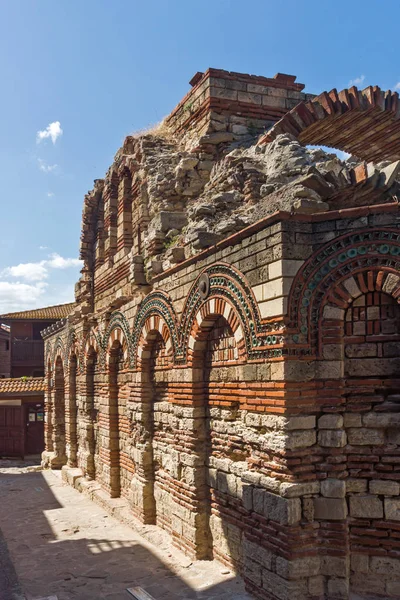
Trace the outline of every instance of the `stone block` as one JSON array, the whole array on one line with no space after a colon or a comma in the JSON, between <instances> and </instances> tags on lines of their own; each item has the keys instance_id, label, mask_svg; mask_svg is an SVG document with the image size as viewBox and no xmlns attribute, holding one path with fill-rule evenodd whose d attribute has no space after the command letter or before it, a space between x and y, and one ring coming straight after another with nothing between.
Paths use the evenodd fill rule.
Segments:
<instances>
[{"instance_id":1,"label":"stone block","mask_svg":"<svg viewBox=\"0 0 400 600\"><path fill-rule=\"evenodd\" d=\"M386 583L386 588L387 594L391 597L396 598L400 598L400 577L397 581L389 582Z\"/></svg>"},{"instance_id":2,"label":"stone block","mask_svg":"<svg viewBox=\"0 0 400 600\"><path fill-rule=\"evenodd\" d=\"M307 495L314 494L318 494L320 490L320 484L317 480L312 482L294 483L285 482L281 484L279 490L281 496L289 498L300 497Z\"/></svg>"},{"instance_id":3,"label":"stone block","mask_svg":"<svg viewBox=\"0 0 400 600\"><path fill-rule=\"evenodd\" d=\"M400 521L400 498L389 498L384 500L385 511L385 515L386 519L391 520Z\"/></svg>"},{"instance_id":4,"label":"stone block","mask_svg":"<svg viewBox=\"0 0 400 600\"><path fill-rule=\"evenodd\" d=\"M317 379L340 379L343 375L342 369L343 367L343 361L339 360L325 360L323 361L316 361L315 370L315 375Z\"/></svg>"},{"instance_id":5,"label":"stone block","mask_svg":"<svg viewBox=\"0 0 400 600\"><path fill-rule=\"evenodd\" d=\"M314 507L314 503L312 498L303 498L302 500L303 518L310 523L314 521L315 514Z\"/></svg>"},{"instance_id":6,"label":"stone block","mask_svg":"<svg viewBox=\"0 0 400 600\"><path fill-rule=\"evenodd\" d=\"M298 430L311 429L315 428L316 424L316 416L294 416L288 418L287 423L285 429L290 430L288 431L294 430Z\"/></svg>"},{"instance_id":7,"label":"stone block","mask_svg":"<svg viewBox=\"0 0 400 600\"><path fill-rule=\"evenodd\" d=\"M257 487L253 487L253 511L261 515L264 515L264 506L265 490L261 489Z\"/></svg>"},{"instance_id":8,"label":"stone block","mask_svg":"<svg viewBox=\"0 0 400 600\"><path fill-rule=\"evenodd\" d=\"M342 520L346 519L348 513L346 500L341 498L342 499L324 498L314 498L314 511L315 519L327 520L331 521L336 520Z\"/></svg>"},{"instance_id":9,"label":"stone block","mask_svg":"<svg viewBox=\"0 0 400 600\"><path fill-rule=\"evenodd\" d=\"M318 419L318 429L341 429L344 423L342 415L334 414L325 414Z\"/></svg>"},{"instance_id":10,"label":"stone block","mask_svg":"<svg viewBox=\"0 0 400 600\"><path fill-rule=\"evenodd\" d=\"M344 414L344 427L347 428L354 428L361 427L362 425L362 418L360 414L354 413L348 413Z\"/></svg>"},{"instance_id":11,"label":"stone block","mask_svg":"<svg viewBox=\"0 0 400 600\"><path fill-rule=\"evenodd\" d=\"M303 580L292 582L285 579L276 574L266 570L263 570L262 575L262 587L267 592L270 597L280 600L305 600L307 592L307 581Z\"/></svg>"},{"instance_id":12,"label":"stone block","mask_svg":"<svg viewBox=\"0 0 400 600\"><path fill-rule=\"evenodd\" d=\"M266 490L264 498L264 516L283 525L292 525L300 521L301 517L301 502L299 498L290 498L292 499L283 498Z\"/></svg>"},{"instance_id":13,"label":"stone block","mask_svg":"<svg viewBox=\"0 0 400 600\"><path fill-rule=\"evenodd\" d=\"M345 311L335 306L325 305L323 313L323 315L325 319L334 320L343 320L345 313Z\"/></svg>"},{"instance_id":14,"label":"stone block","mask_svg":"<svg viewBox=\"0 0 400 600\"><path fill-rule=\"evenodd\" d=\"M256 543L252 542L245 538L243 542L243 556L246 565L250 561L260 564L263 568L268 569L272 569L272 562L273 556L272 552Z\"/></svg>"},{"instance_id":15,"label":"stone block","mask_svg":"<svg viewBox=\"0 0 400 600\"><path fill-rule=\"evenodd\" d=\"M315 429L310 430L300 430L289 432L287 438L286 442L286 446L288 449L303 448L313 446L316 442L317 437Z\"/></svg>"},{"instance_id":16,"label":"stone block","mask_svg":"<svg viewBox=\"0 0 400 600\"><path fill-rule=\"evenodd\" d=\"M373 428L382 428L398 426L400 425L400 413L379 413L369 412L363 416L363 423L364 427Z\"/></svg>"},{"instance_id":17,"label":"stone block","mask_svg":"<svg viewBox=\"0 0 400 600\"><path fill-rule=\"evenodd\" d=\"M400 561L398 558L394 558L383 556L370 556L370 572L381 575L395 575L399 576L400 570Z\"/></svg>"},{"instance_id":18,"label":"stone block","mask_svg":"<svg viewBox=\"0 0 400 600\"><path fill-rule=\"evenodd\" d=\"M369 556L364 554L359 554L351 553L351 570L356 573L369 573Z\"/></svg>"},{"instance_id":19,"label":"stone block","mask_svg":"<svg viewBox=\"0 0 400 600\"><path fill-rule=\"evenodd\" d=\"M320 568L320 556L310 556L302 558L297 558L289 560L278 556L276 559L276 573L286 579L296 579L318 575Z\"/></svg>"},{"instance_id":20,"label":"stone block","mask_svg":"<svg viewBox=\"0 0 400 600\"><path fill-rule=\"evenodd\" d=\"M349 580L342 578L330 578L328 581L328 597L333 600L336 599L347 600L349 596Z\"/></svg>"},{"instance_id":21,"label":"stone block","mask_svg":"<svg viewBox=\"0 0 400 600\"><path fill-rule=\"evenodd\" d=\"M362 493L367 492L368 485L368 481L365 479L350 478L346 480L346 492L349 493Z\"/></svg>"},{"instance_id":22,"label":"stone block","mask_svg":"<svg viewBox=\"0 0 400 600\"><path fill-rule=\"evenodd\" d=\"M347 431L347 435L349 444L356 445L383 445L385 442L385 432L381 429L371 429L362 427L360 428L349 428Z\"/></svg>"},{"instance_id":23,"label":"stone block","mask_svg":"<svg viewBox=\"0 0 400 600\"><path fill-rule=\"evenodd\" d=\"M377 344L369 343L362 344L350 344L346 345L345 352L346 357L351 358L377 357L378 348Z\"/></svg>"},{"instance_id":24,"label":"stone block","mask_svg":"<svg viewBox=\"0 0 400 600\"><path fill-rule=\"evenodd\" d=\"M396 428L397 429L389 429L387 432L387 439L388 443L400 445L400 430Z\"/></svg>"},{"instance_id":25,"label":"stone block","mask_svg":"<svg viewBox=\"0 0 400 600\"><path fill-rule=\"evenodd\" d=\"M311 577L310 576L308 583L308 588L309 594L313 597L323 597L325 587L324 584L324 577L320 575L317 576Z\"/></svg>"},{"instance_id":26,"label":"stone block","mask_svg":"<svg viewBox=\"0 0 400 600\"><path fill-rule=\"evenodd\" d=\"M353 298L357 298L358 296L362 295L362 293L353 277L350 277L350 278L344 281L343 285Z\"/></svg>"},{"instance_id":27,"label":"stone block","mask_svg":"<svg viewBox=\"0 0 400 600\"><path fill-rule=\"evenodd\" d=\"M365 495L356 495L354 496L350 496L350 516L357 518L368 518L378 519L383 518L383 504L381 500L375 496Z\"/></svg>"},{"instance_id":28,"label":"stone block","mask_svg":"<svg viewBox=\"0 0 400 600\"><path fill-rule=\"evenodd\" d=\"M387 480L371 480L369 484L369 490L371 494L383 495L388 496L398 496L400 492L400 484L396 482Z\"/></svg>"},{"instance_id":29,"label":"stone block","mask_svg":"<svg viewBox=\"0 0 400 600\"><path fill-rule=\"evenodd\" d=\"M329 478L321 482L321 493L324 497L335 498L344 498L346 491L346 486L345 482L340 480L336 479Z\"/></svg>"},{"instance_id":30,"label":"stone block","mask_svg":"<svg viewBox=\"0 0 400 600\"><path fill-rule=\"evenodd\" d=\"M318 442L321 446L326 447L345 447L347 439L346 434L343 430L338 429L332 430L327 429L319 432L318 435Z\"/></svg>"},{"instance_id":31,"label":"stone block","mask_svg":"<svg viewBox=\"0 0 400 600\"><path fill-rule=\"evenodd\" d=\"M366 594L369 598L374 594L384 597L385 591L385 581L375 575L361 574L355 573L351 578L351 585L352 591L363 596ZM356 594L354 598L357 598Z\"/></svg>"},{"instance_id":32,"label":"stone block","mask_svg":"<svg viewBox=\"0 0 400 600\"><path fill-rule=\"evenodd\" d=\"M167 232L172 229L181 230L187 223L187 218L186 213L182 212L176 212L160 211L158 217L160 224L160 228L162 232Z\"/></svg>"},{"instance_id":33,"label":"stone block","mask_svg":"<svg viewBox=\"0 0 400 600\"><path fill-rule=\"evenodd\" d=\"M280 316L285 314L287 310L287 298L282 296L283 297L276 298L259 304L260 313L262 318L267 318L276 316Z\"/></svg>"},{"instance_id":34,"label":"stone block","mask_svg":"<svg viewBox=\"0 0 400 600\"><path fill-rule=\"evenodd\" d=\"M331 344L325 343L327 344L324 344L322 349L323 353L323 358L329 361L333 361L342 360L343 358L343 345L341 344Z\"/></svg>"},{"instance_id":35,"label":"stone block","mask_svg":"<svg viewBox=\"0 0 400 600\"><path fill-rule=\"evenodd\" d=\"M349 573L349 567L350 563L349 558L345 558L334 556L323 556L321 559L321 574L326 576L333 577L347 577Z\"/></svg>"}]
</instances>

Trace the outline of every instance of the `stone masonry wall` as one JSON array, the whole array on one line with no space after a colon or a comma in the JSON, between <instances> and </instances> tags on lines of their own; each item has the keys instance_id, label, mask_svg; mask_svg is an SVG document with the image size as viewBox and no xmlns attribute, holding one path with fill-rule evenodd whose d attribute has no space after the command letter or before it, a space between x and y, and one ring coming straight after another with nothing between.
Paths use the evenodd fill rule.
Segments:
<instances>
[{"instance_id":1,"label":"stone masonry wall","mask_svg":"<svg viewBox=\"0 0 400 600\"><path fill-rule=\"evenodd\" d=\"M400 284L397 256L400 251L399 214L397 204L309 216L279 214L255 225L154 279L152 292L124 305L124 310L67 326L45 346L51 366L61 357L67 374L71 356L79 356L76 378L77 434L66 431L66 439L76 439L76 447L67 451L55 434L48 442L50 462L76 455L70 464L96 480L107 495L122 497L138 519L167 528L177 545L194 558L217 558L239 570L256 597L272 599L349 598L350 588L363 596L370 592L389 598L399 597L399 499L398 388L399 382L397 354ZM94 413L88 421L91 365L95 353ZM48 420L56 411L50 387L47 399ZM88 443L88 422L94 429L95 444ZM94 462L94 473L87 467Z\"/></svg>"},{"instance_id":2,"label":"stone masonry wall","mask_svg":"<svg viewBox=\"0 0 400 600\"><path fill-rule=\"evenodd\" d=\"M303 147L300 137L311 143L326 129L330 146L344 136L351 147L359 147L348 131L357 131L360 110L363 135L380 143L359 145L366 160L383 152L383 140L398 129L398 95L373 88L325 93L312 101L291 75L266 78L210 69L193 77L190 92L163 123L148 134L128 136L106 175L85 197L81 240L82 276L76 287L77 308L68 319L45 331L47 381L44 465L63 469L63 478L119 514L167 529L177 546L193 559L217 558L242 574L248 590L262 600L349 600L354 592L360 597L400 598L400 418L399 371L400 225L397 138L386 147L384 156L395 163L368 164L353 158L345 162L321 150ZM256 141L279 118L278 124Z\"/></svg>"}]
</instances>

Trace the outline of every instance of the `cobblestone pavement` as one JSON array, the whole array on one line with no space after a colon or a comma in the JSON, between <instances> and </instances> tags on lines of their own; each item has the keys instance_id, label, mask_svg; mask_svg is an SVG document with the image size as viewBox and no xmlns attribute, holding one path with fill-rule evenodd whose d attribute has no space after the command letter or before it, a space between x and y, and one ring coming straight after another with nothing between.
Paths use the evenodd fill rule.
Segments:
<instances>
[{"instance_id":1,"label":"cobblestone pavement","mask_svg":"<svg viewBox=\"0 0 400 600\"><path fill-rule=\"evenodd\" d=\"M59 600L130 600L126 587L141 586L157 600L252 600L244 590L242 581L217 562L201 561L191 562L181 553L171 547L170 538L161 530L154 544L147 541L136 531L111 517L87 497L62 483L60 472L36 471L34 466L10 461L0 461L0 527L6 544L0 539L0 595L1 600L17 600L21 599L17 576L26 600L56 594Z\"/></svg>"}]
</instances>

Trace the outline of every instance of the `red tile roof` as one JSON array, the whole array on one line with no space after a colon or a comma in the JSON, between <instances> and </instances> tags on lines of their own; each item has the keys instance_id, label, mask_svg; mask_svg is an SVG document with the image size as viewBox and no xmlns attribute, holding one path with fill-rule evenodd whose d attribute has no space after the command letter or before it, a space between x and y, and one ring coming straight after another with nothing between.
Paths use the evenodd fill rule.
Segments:
<instances>
[{"instance_id":1,"label":"red tile roof","mask_svg":"<svg viewBox=\"0 0 400 600\"><path fill-rule=\"evenodd\" d=\"M67 317L73 310L75 306L75 302L53 306L30 310L4 314L0 315L0 319L9 320L35 320L56 321Z\"/></svg>"},{"instance_id":2,"label":"red tile roof","mask_svg":"<svg viewBox=\"0 0 400 600\"><path fill-rule=\"evenodd\" d=\"M45 380L44 378L5 378L0 380L0 394L16 394L21 393L44 392L46 387Z\"/></svg>"}]
</instances>

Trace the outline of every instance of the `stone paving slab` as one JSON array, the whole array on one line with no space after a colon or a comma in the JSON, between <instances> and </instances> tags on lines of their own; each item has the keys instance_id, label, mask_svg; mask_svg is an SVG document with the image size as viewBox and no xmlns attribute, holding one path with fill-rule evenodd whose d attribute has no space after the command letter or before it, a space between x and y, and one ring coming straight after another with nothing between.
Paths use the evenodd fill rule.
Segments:
<instances>
[{"instance_id":1,"label":"stone paving slab","mask_svg":"<svg viewBox=\"0 0 400 600\"><path fill-rule=\"evenodd\" d=\"M168 535L161 530L157 539L152 535L152 543L142 537L138 532L113 518L85 495L62 483L60 472L31 472L23 466L3 465L0 460L0 525L21 586L27 600L54 595L60 600L129 600L126 588L140 586L157 600L251 600L251 596L245 592L242 580L215 561L191 561L172 546Z\"/></svg>"}]
</instances>

